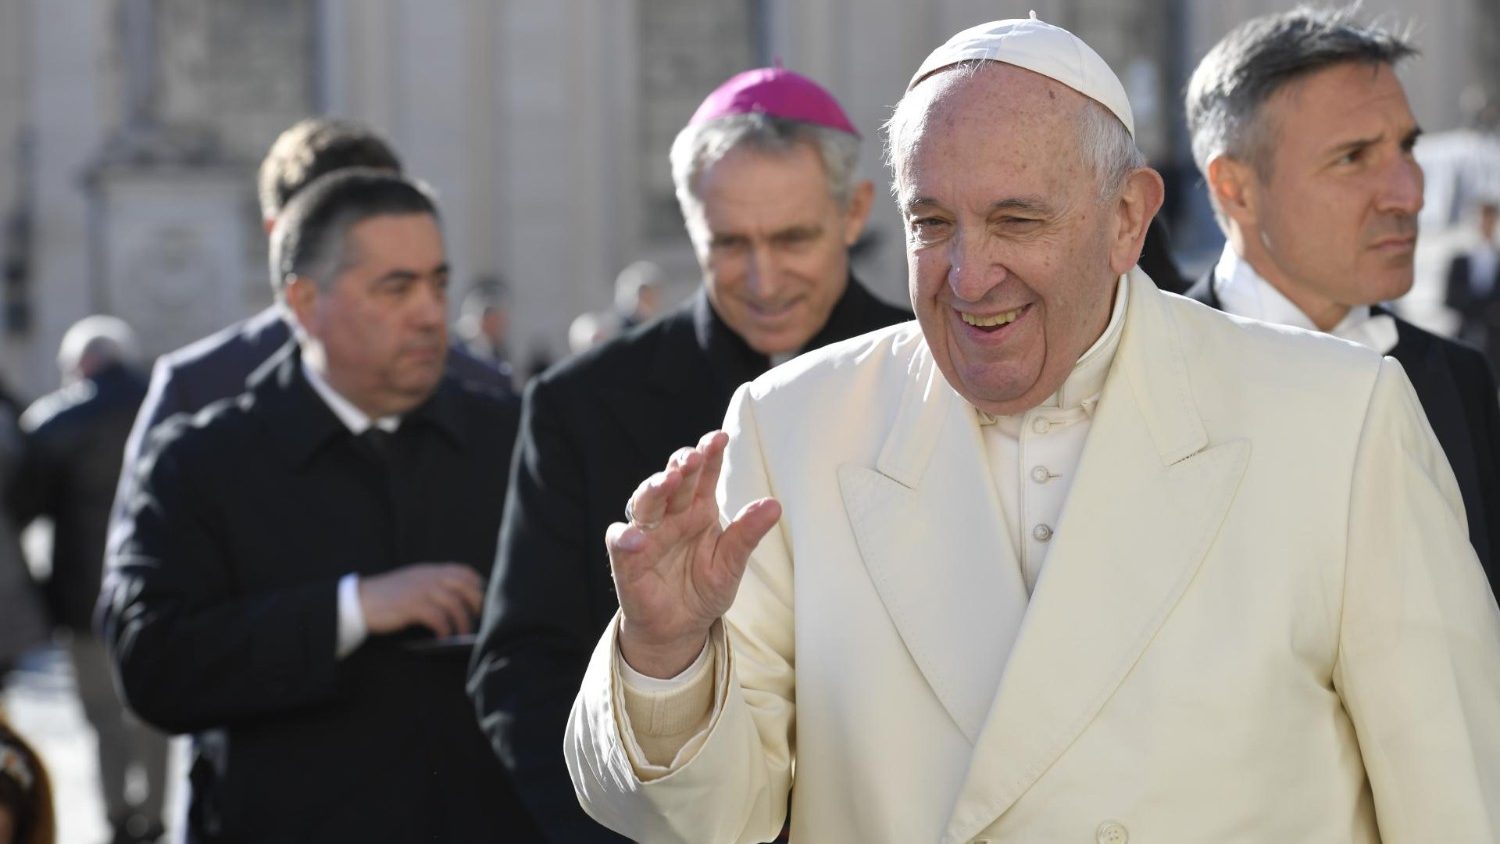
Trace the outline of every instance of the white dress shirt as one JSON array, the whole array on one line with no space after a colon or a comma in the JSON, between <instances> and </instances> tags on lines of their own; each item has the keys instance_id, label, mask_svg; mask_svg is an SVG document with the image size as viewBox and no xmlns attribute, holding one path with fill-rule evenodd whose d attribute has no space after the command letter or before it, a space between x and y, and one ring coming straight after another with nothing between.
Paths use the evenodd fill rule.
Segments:
<instances>
[{"instance_id":1,"label":"white dress shirt","mask_svg":"<svg viewBox=\"0 0 1500 844\"><path fill-rule=\"evenodd\" d=\"M1233 315L1315 331L1321 331L1296 305L1262 277L1226 243L1221 257L1214 270L1213 285L1224 311ZM1324 333L1360 344L1382 354L1388 354L1397 343L1398 335L1394 319L1386 314L1373 314L1370 306L1355 306L1336 326Z\"/></svg>"},{"instance_id":2,"label":"white dress shirt","mask_svg":"<svg viewBox=\"0 0 1500 844\"><path fill-rule=\"evenodd\" d=\"M336 643L336 657L342 659L358 648L369 635L358 597L358 575L351 572L341 577L338 586L338 617ZM399 427L400 417L384 417L374 420L338 393L314 370L303 360L301 366L303 374L311 387L341 422L357 437L374 425L391 434Z\"/></svg>"}]
</instances>

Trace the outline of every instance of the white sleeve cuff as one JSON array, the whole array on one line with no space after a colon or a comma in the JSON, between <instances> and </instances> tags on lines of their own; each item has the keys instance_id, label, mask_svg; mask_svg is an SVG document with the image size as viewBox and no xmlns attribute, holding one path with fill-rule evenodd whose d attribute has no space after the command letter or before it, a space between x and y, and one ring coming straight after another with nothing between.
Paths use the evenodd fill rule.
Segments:
<instances>
[{"instance_id":1,"label":"white sleeve cuff","mask_svg":"<svg viewBox=\"0 0 1500 844\"><path fill-rule=\"evenodd\" d=\"M707 667L709 652L709 640L706 641L696 660L676 676L665 679L652 677L639 673L628 664L617 649L616 658L624 684L630 691L642 694L659 694L675 692L693 684Z\"/></svg>"},{"instance_id":2,"label":"white sleeve cuff","mask_svg":"<svg viewBox=\"0 0 1500 844\"><path fill-rule=\"evenodd\" d=\"M338 590L336 658L343 659L359 647L367 639L368 632L358 597L358 575L351 573L339 578Z\"/></svg>"}]
</instances>

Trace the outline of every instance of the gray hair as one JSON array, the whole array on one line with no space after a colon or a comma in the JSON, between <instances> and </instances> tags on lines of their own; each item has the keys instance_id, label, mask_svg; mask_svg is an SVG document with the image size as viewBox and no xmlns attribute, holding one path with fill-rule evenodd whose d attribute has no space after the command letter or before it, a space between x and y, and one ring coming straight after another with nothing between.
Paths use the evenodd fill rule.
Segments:
<instances>
[{"instance_id":1,"label":"gray hair","mask_svg":"<svg viewBox=\"0 0 1500 844\"><path fill-rule=\"evenodd\" d=\"M1287 12L1263 16L1241 24L1219 41L1203 58L1188 83L1185 103L1194 161L1205 177L1210 160L1223 153L1251 164L1262 179L1270 176L1274 128L1259 119L1263 105L1287 84L1330 66L1353 62L1392 66L1417 52L1406 33L1396 33L1377 26L1362 26L1353 21L1355 7L1324 9L1303 6Z\"/></svg>"},{"instance_id":2,"label":"gray hair","mask_svg":"<svg viewBox=\"0 0 1500 844\"><path fill-rule=\"evenodd\" d=\"M106 315L91 315L73 324L65 333L60 344L57 361L60 372L65 376L84 375L83 366L88 359L92 359L96 368L115 363L132 364L138 359L138 343L135 333L127 323L117 317Z\"/></svg>"},{"instance_id":3,"label":"gray hair","mask_svg":"<svg viewBox=\"0 0 1500 844\"><path fill-rule=\"evenodd\" d=\"M1123 122L1103 105L1086 96L1078 117L1077 134L1079 152L1082 159L1098 179L1099 199L1105 200L1116 195L1131 171L1147 166L1147 160ZM891 189L899 201L900 167L910 153L915 140L910 131L920 122L922 114L916 110L921 108L908 90L894 108L891 116L882 128L885 140L885 162L892 172ZM993 62L987 60L975 60L958 63L933 74L953 74L960 79L972 77L984 66Z\"/></svg>"},{"instance_id":4,"label":"gray hair","mask_svg":"<svg viewBox=\"0 0 1500 844\"><path fill-rule=\"evenodd\" d=\"M293 197L279 216L271 234L270 271L273 285L280 293L294 276L310 277L323 292L331 289L337 276L347 265L347 232L358 223L377 216L431 215L437 221L439 216L434 199L427 187L387 171L364 168L346 168L321 177Z\"/></svg>"},{"instance_id":5,"label":"gray hair","mask_svg":"<svg viewBox=\"0 0 1500 844\"><path fill-rule=\"evenodd\" d=\"M684 216L691 228L702 203L696 192L698 179L704 171L723 158L732 150L743 146L769 155L784 155L793 151L798 144L809 144L819 155L827 178L829 194L841 208L847 208L853 194L855 169L858 162L860 143L859 137L833 128L751 112L723 117L705 123L686 126L675 138L670 151L670 159L675 192Z\"/></svg>"}]
</instances>

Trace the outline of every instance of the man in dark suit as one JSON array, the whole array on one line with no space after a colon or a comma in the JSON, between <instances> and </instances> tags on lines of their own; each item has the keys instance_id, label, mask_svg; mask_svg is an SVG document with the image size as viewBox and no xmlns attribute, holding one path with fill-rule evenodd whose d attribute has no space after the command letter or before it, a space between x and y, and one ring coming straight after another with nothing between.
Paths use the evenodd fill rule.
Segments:
<instances>
[{"instance_id":1,"label":"man in dark suit","mask_svg":"<svg viewBox=\"0 0 1500 844\"><path fill-rule=\"evenodd\" d=\"M64 335L57 361L65 385L32 404L20 420L26 441L21 464L4 501L19 526L44 516L53 520L53 540L44 594L53 624L63 630L83 711L95 734L103 802L116 844L155 841L161 836L167 750L166 739L128 714L114 689L105 648L94 629L94 609L99 593L111 507L119 477L125 440L146 390L144 379L132 368L136 345L134 333L122 320L108 316L89 316L74 324ZM133 798L127 785L132 767L139 770L146 788Z\"/></svg>"},{"instance_id":2,"label":"man in dark suit","mask_svg":"<svg viewBox=\"0 0 1500 844\"><path fill-rule=\"evenodd\" d=\"M1411 152L1420 132L1393 67L1415 49L1399 36L1354 22L1347 11L1300 10L1253 19L1227 34L1203 59L1190 80L1186 103L1194 155L1228 242L1216 267L1187 295L1233 314L1330 333L1395 357L1406 371L1457 478L1467 514L1470 539L1495 588L1500 566L1494 561L1500 539L1500 416L1492 374L1479 352L1422 330L1379 307L1411 289L1418 214L1423 202L1423 174Z\"/></svg>"},{"instance_id":3,"label":"man in dark suit","mask_svg":"<svg viewBox=\"0 0 1500 844\"><path fill-rule=\"evenodd\" d=\"M463 686L471 632L493 558L514 430L513 405L445 378L447 263L435 207L426 192L390 173L355 168L328 175L292 198L272 233L272 272L297 326L297 341L266 362L243 395L167 421L152 436L125 493L125 529L113 556L104 594L105 630L126 699L139 715L167 730L196 734L189 839L198 842L371 842L531 840L532 832L503 770L476 727Z\"/></svg>"},{"instance_id":4,"label":"man in dark suit","mask_svg":"<svg viewBox=\"0 0 1500 844\"><path fill-rule=\"evenodd\" d=\"M1461 316L1460 336L1485 352L1492 371L1500 364L1500 241L1496 238L1500 227L1500 202L1486 202L1479 205L1478 239L1471 247L1455 255L1449 265L1446 281L1445 304Z\"/></svg>"},{"instance_id":5,"label":"man in dark suit","mask_svg":"<svg viewBox=\"0 0 1500 844\"><path fill-rule=\"evenodd\" d=\"M292 338L289 318L279 300L244 320L159 358L153 369L148 394L132 430L126 452L127 471L140 452L148 432L173 414L197 412L211 403L243 392L246 378ZM348 167L369 167L400 173L403 165L388 144L368 128L345 121L316 117L302 120L279 135L259 168L258 196L265 232L270 233L284 205L301 189L324 174ZM513 392L508 379L461 350L455 350L447 363L452 374L476 387L509 396Z\"/></svg>"},{"instance_id":6,"label":"man in dark suit","mask_svg":"<svg viewBox=\"0 0 1500 844\"><path fill-rule=\"evenodd\" d=\"M704 287L682 307L553 369L532 382L525 393L512 487L469 685L484 728L551 842L620 841L583 814L573 793L561 752L565 721L591 651L617 609L603 537L633 489L681 445L720 425L735 387L798 353L910 318L910 313L877 300L850 274L848 252L863 228L873 197L873 185L854 177L860 139L834 98L807 78L781 69L761 69L734 77L710 95L673 144L671 158L677 193L704 277Z\"/></svg>"}]
</instances>

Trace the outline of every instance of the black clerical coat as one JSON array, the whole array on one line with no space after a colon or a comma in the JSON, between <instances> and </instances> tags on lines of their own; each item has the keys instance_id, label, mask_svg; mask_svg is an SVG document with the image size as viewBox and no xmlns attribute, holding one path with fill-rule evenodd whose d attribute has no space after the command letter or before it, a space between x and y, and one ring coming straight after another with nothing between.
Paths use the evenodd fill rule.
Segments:
<instances>
[{"instance_id":1,"label":"black clerical coat","mask_svg":"<svg viewBox=\"0 0 1500 844\"><path fill-rule=\"evenodd\" d=\"M17 475L5 500L18 524L25 525L40 517L51 518L54 528L50 570L44 592L52 622L82 635L92 635L95 606L99 595L109 519L119 477L123 451L134 418L146 392L145 380L122 364L114 364L89 377L74 382L36 401L20 419L26 445Z\"/></svg>"},{"instance_id":2,"label":"black clerical coat","mask_svg":"<svg viewBox=\"0 0 1500 844\"><path fill-rule=\"evenodd\" d=\"M1482 354L1476 349L1430 333L1392 314L1398 333L1398 343L1388 354L1402 365L1456 476L1467 515L1470 540L1490 580L1492 591L1500 595L1500 566L1495 562L1496 544L1500 542L1500 408L1493 376ZM1215 308L1223 309L1209 273L1188 291L1187 296ZM1377 313L1389 313L1377 307Z\"/></svg>"},{"instance_id":3,"label":"black clerical coat","mask_svg":"<svg viewBox=\"0 0 1500 844\"><path fill-rule=\"evenodd\" d=\"M189 840L199 842L491 842L535 840L505 774L477 727L463 687L468 648L439 646L419 630L371 637L348 657L336 659L337 583L349 571L370 577L415 562L461 562L487 575L492 563L516 418L513 406L445 380L431 398L404 417L385 457L355 438L306 382L292 345L252 380L250 392L193 415L172 417L153 433L126 491L123 541L116 546L106 589L105 627L128 704L146 720L171 732L195 732Z\"/></svg>"},{"instance_id":4,"label":"black clerical coat","mask_svg":"<svg viewBox=\"0 0 1500 844\"><path fill-rule=\"evenodd\" d=\"M591 651L618 607L603 536L610 522L621 521L626 500L640 482L663 467L676 448L695 445L703 434L720 427L735 388L765 371L770 363L722 323L702 291L684 306L613 341L563 363L531 382L525 393L511 488L470 683L482 724L550 842L620 841L619 837L590 821L579 807L561 755L564 726ZM880 302L853 279L809 349L912 318L909 311Z\"/></svg>"}]
</instances>

